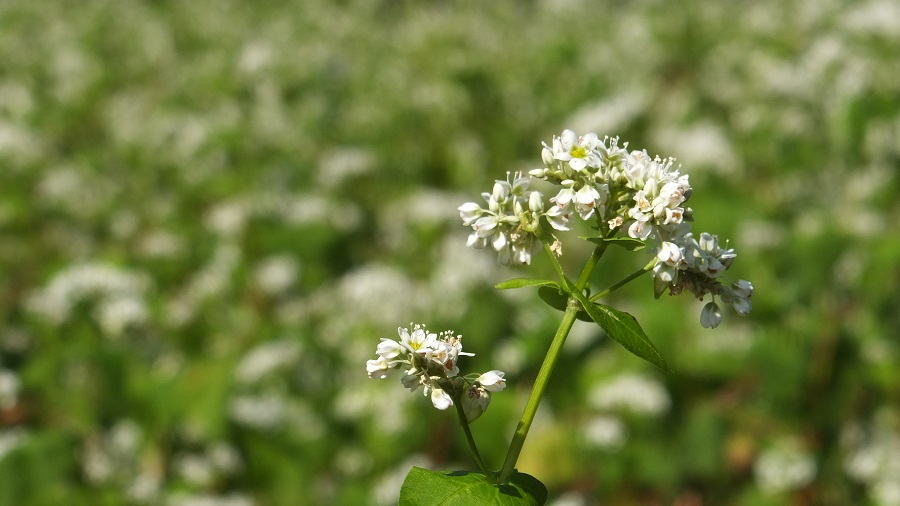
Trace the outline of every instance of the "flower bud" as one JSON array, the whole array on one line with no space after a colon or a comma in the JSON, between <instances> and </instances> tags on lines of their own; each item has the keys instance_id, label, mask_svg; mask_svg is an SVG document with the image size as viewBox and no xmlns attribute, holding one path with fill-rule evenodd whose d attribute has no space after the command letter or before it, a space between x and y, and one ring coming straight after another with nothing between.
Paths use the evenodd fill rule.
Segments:
<instances>
[{"instance_id":1,"label":"flower bud","mask_svg":"<svg viewBox=\"0 0 900 506\"><path fill-rule=\"evenodd\" d=\"M714 302L708 302L703 308L701 312L701 325L705 328L716 328L721 323L722 315L718 305Z\"/></svg>"}]
</instances>

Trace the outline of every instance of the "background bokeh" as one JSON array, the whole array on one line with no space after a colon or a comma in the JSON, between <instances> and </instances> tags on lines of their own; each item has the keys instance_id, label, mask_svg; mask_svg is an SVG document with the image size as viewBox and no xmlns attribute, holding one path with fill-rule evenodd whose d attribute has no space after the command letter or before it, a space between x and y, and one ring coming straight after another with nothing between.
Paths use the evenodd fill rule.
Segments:
<instances>
[{"instance_id":1,"label":"background bokeh","mask_svg":"<svg viewBox=\"0 0 900 506\"><path fill-rule=\"evenodd\" d=\"M486 460L498 467L559 316L528 290L499 293L492 284L511 277L553 275L541 255L530 269L503 269L489 252L468 250L456 209L510 172L540 165L540 143L565 129L617 136L650 153L676 157L691 176L696 227L729 239L739 255L729 274L755 283L753 314L743 319L728 309L722 326L712 331L699 327L700 303L687 296L654 300L649 277L615 293L610 303L635 315L678 374L668 376L632 356L586 323L574 327L518 466L547 483L552 505L900 505L900 177L900 3L890 0L629 1L511 0L97 1L88 2L4 0L0 9L0 505L84 504L247 505L395 504L403 477L413 464L446 470L474 467L454 418L392 380L369 381L364 368L378 341L413 321L463 334L470 370L505 369L510 385L472 427ZM606 257L593 283L602 287L646 263L641 253ZM572 237L565 245L565 268L577 270L591 246Z\"/></svg>"}]
</instances>

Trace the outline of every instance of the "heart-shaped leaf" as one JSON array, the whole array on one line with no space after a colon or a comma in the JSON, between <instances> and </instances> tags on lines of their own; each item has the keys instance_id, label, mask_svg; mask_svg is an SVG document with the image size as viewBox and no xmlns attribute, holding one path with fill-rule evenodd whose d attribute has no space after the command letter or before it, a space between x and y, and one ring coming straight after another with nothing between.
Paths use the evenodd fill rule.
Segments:
<instances>
[{"instance_id":1,"label":"heart-shaped leaf","mask_svg":"<svg viewBox=\"0 0 900 506\"><path fill-rule=\"evenodd\" d=\"M543 286L538 289L538 294L541 299L553 308L565 312L568 302L568 295L564 292L561 293L557 284L555 288L548 286ZM593 320L585 311L581 310L576 314L576 318L583 321L592 322Z\"/></svg>"},{"instance_id":2,"label":"heart-shaped leaf","mask_svg":"<svg viewBox=\"0 0 900 506\"><path fill-rule=\"evenodd\" d=\"M609 336L635 355L647 361L669 373L673 373L660 353L655 347L633 316L629 314L604 305L592 303L581 293L576 290L572 293L581 303L590 317L605 330Z\"/></svg>"},{"instance_id":3,"label":"heart-shaped leaf","mask_svg":"<svg viewBox=\"0 0 900 506\"><path fill-rule=\"evenodd\" d=\"M436 472L414 466L407 476L401 488L399 506L459 506L482 505L519 506L541 506L547 501L547 489L540 481L530 475L515 472L508 483L502 485L492 484L484 474L460 471L449 473Z\"/></svg>"}]
</instances>

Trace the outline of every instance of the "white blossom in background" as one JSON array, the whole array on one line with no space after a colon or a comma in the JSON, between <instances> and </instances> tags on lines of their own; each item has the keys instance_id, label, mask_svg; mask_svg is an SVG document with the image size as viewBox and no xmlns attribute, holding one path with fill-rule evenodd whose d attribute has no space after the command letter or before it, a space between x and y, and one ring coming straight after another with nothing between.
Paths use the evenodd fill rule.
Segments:
<instances>
[{"instance_id":1,"label":"white blossom in background","mask_svg":"<svg viewBox=\"0 0 900 506\"><path fill-rule=\"evenodd\" d=\"M877 506L900 506L900 444L900 433L891 426L891 417L881 413L882 416L876 416L874 422L867 432L856 424L844 429L841 440L845 455L844 469L851 478L865 485L869 496Z\"/></svg>"},{"instance_id":2,"label":"white blossom in background","mask_svg":"<svg viewBox=\"0 0 900 506\"><path fill-rule=\"evenodd\" d=\"M26 430L19 428L4 430L0 430L0 462L2 462L7 455L18 447L24 442L27 435Z\"/></svg>"},{"instance_id":3,"label":"white blossom in background","mask_svg":"<svg viewBox=\"0 0 900 506\"><path fill-rule=\"evenodd\" d=\"M298 341L290 339L282 339L274 341L263 343L245 353L235 370L235 379L240 383L246 385L254 384L269 374L286 368L296 364L302 351Z\"/></svg>"},{"instance_id":4,"label":"white blossom in background","mask_svg":"<svg viewBox=\"0 0 900 506\"><path fill-rule=\"evenodd\" d=\"M220 203L214 206L206 215L204 221L207 228L212 231L224 237L232 237L237 235L242 232L250 216L251 211L245 200L237 199Z\"/></svg>"},{"instance_id":5,"label":"white blossom in background","mask_svg":"<svg viewBox=\"0 0 900 506\"><path fill-rule=\"evenodd\" d=\"M197 315L198 308L203 302L223 293L231 286L233 272L238 266L241 259L241 251L236 245L229 242L223 242L217 246L210 261L193 275L186 284L169 302L166 308L166 319L169 324L175 327L183 326L193 320Z\"/></svg>"},{"instance_id":6,"label":"white blossom in background","mask_svg":"<svg viewBox=\"0 0 900 506\"><path fill-rule=\"evenodd\" d=\"M287 403L285 397L277 394L268 394L263 396L249 395L242 395L232 398L228 406L228 412L232 420L239 424L265 431L275 429L285 420L287 412Z\"/></svg>"},{"instance_id":7,"label":"white blossom in background","mask_svg":"<svg viewBox=\"0 0 900 506\"><path fill-rule=\"evenodd\" d=\"M603 410L622 410L652 416L660 415L668 411L671 404L671 399L663 384L647 376L630 373L625 373L597 385L591 389L587 395L588 402L592 407Z\"/></svg>"},{"instance_id":8,"label":"white blossom in background","mask_svg":"<svg viewBox=\"0 0 900 506\"><path fill-rule=\"evenodd\" d=\"M185 492L177 492L170 495L164 504L167 506L253 506L257 504L250 496L239 493L232 493L225 495L197 494L192 494Z\"/></svg>"},{"instance_id":9,"label":"white blossom in background","mask_svg":"<svg viewBox=\"0 0 900 506\"><path fill-rule=\"evenodd\" d=\"M127 419L118 421L105 432L92 435L85 440L81 455L81 466L85 479L90 483L98 486L109 485L117 485L122 486L131 483L142 471L144 463L141 459L140 448L144 438L143 429L135 422Z\"/></svg>"},{"instance_id":10,"label":"white blossom in background","mask_svg":"<svg viewBox=\"0 0 900 506\"><path fill-rule=\"evenodd\" d=\"M614 451L620 449L625 443L628 436L628 432L627 428L620 418L608 415L597 415L588 420L583 426L582 431L585 442L589 445L608 451Z\"/></svg>"},{"instance_id":11,"label":"white blossom in background","mask_svg":"<svg viewBox=\"0 0 900 506\"><path fill-rule=\"evenodd\" d=\"M344 147L335 149L324 154L318 168L318 181L323 188L335 189L346 183L353 178L371 172L375 166L376 160L375 156L368 149Z\"/></svg>"},{"instance_id":12,"label":"white blossom in background","mask_svg":"<svg viewBox=\"0 0 900 506\"><path fill-rule=\"evenodd\" d=\"M815 478L817 471L817 464L814 456L804 449L796 441L783 441L774 446L765 450L758 456L753 467L756 484L764 493L773 494L788 492L800 488L809 483Z\"/></svg>"},{"instance_id":13,"label":"white blossom in background","mask_svg":"<svg viewBox=\"0 0 900 506\"><path fill-rule=\"evenodd\" d=\"M377 359L367 361L366 366L369 377L383 379L396 373L401 373L401 383L413 393L421 386L425 396L429 397L435 408L445 410L454 404L454 399L461 399L464 411L470 423L479 417L489 405L491 393L504 389L506 385L503 371L494 370L478 375L459 376L458 359L462 356L474 356L462 351L461 336L449 330L437 334L429 332L424 325L410 324L412 328L398 328L399 341L383 338L376 349Z\"/></svg>"},{"instance_id":14,"label":"white blossom in background","mask_svg":"<svg viewBox=\"0 0 900 506\"><path fill-rule=\"evenodd\" d=\"M296 283L299 277L300 271L300 265L296 258L290 255L284 254L280 255L275 255L265 258L258 264L253 273L253 277L255 284L268 294L273 295L277 295L285 292L291 289Z\"/></svg>"},{"instance_id":15,"label":"white blossom in background","mask_svg":"<svg viewBox=\"0 0 900 506\"><path fill-rule=\"evenodd\" d=\"M68 319L73 308L82 301L95 301L94 315L107 335L115 336L131 325L139 325L145 322L148 317L148 311L144 297L149 287L149 281L146 276L109 265L98 263L87 263L73 265L57 273L45 287L33 293L26 302L26 306L30 311L48 318L55 323L60 324Z\"/></svg>"},{"instance_id":16,"label":"white blossom in background","mask_svg":"<svg viewBox=\"0 0 900 506\"><path fill-rule=\"evenodd\" d=\"M16 405L18 401L18 397L21 387L21 382L17 374L13 371L0 368L0 409L9 409Z\"/></svg>"},{"instance_id":17,"label":"white blossom in background","mask_svg":"<svg viewBox=\"0 0 900 506\"><path fill-rule=\"evenodd\" d=\"M567 492L547 503L547 506L587 506L591 503L587 497L577 492Z\"/></svg>"},{"instance_id":18,"label":"white blossom in background","mask_svg":"<svg viewBox=\"0 0 900 506\"><path fill-rule=\"evenodd\" d=\"M175 473L188 483L201 488L205 488L214 484L217 479L233 475L242 469L243 463L238 451L228 443L217 442L208 445L199 452L189 452L177 454L172 458L172 467Z\"/></svg>"}]
</instances>

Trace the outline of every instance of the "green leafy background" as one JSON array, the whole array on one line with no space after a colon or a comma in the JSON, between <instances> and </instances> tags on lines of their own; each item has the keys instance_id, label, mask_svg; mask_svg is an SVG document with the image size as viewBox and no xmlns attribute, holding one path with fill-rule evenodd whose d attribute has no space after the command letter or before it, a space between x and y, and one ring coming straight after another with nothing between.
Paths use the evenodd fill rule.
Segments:
<instances>
[{"instance_id":1,"label":"green leafy background","mask_svg":"<svg viewBox=\"0 0 900 506\"><path fill-rule=\"evenodd\" d=\"M498 291L492 286L513 277L555 278L547 259L538 255L531 269L502 269L488 252L468 250L456 210L510 171L533 169L540 163L540 143L567 128L617 136L653 154L677 157L691 176L697 228L731 240L739 255L729 274L755 283L753 313L742 319L726 308L722 327L712 331L699 327L700 304L686 296L654 300L651 279L641 278L602 302L634 315L676 374L670 376L634 357L586 322L576 322L517 467L547 484L550 505L743 505L900 505L900 342L900 177L900 10L895 2L820 0L587 2L582 0L406 1L387 0L221 1L2 1L0 9L0 504L395 505L409 468L475 469L455 419L392 380L369 381L363 367L379 340L412 321L463 334L469 371L506 370L509 386L472 428L488 463L499 466L537 369L561 315L529 289ZM595 292L646 263L645 253L610 248L591 284ZM563 267L574 277L593 246L573 233L564 244Z\"/></svg>"}]
</instances>

